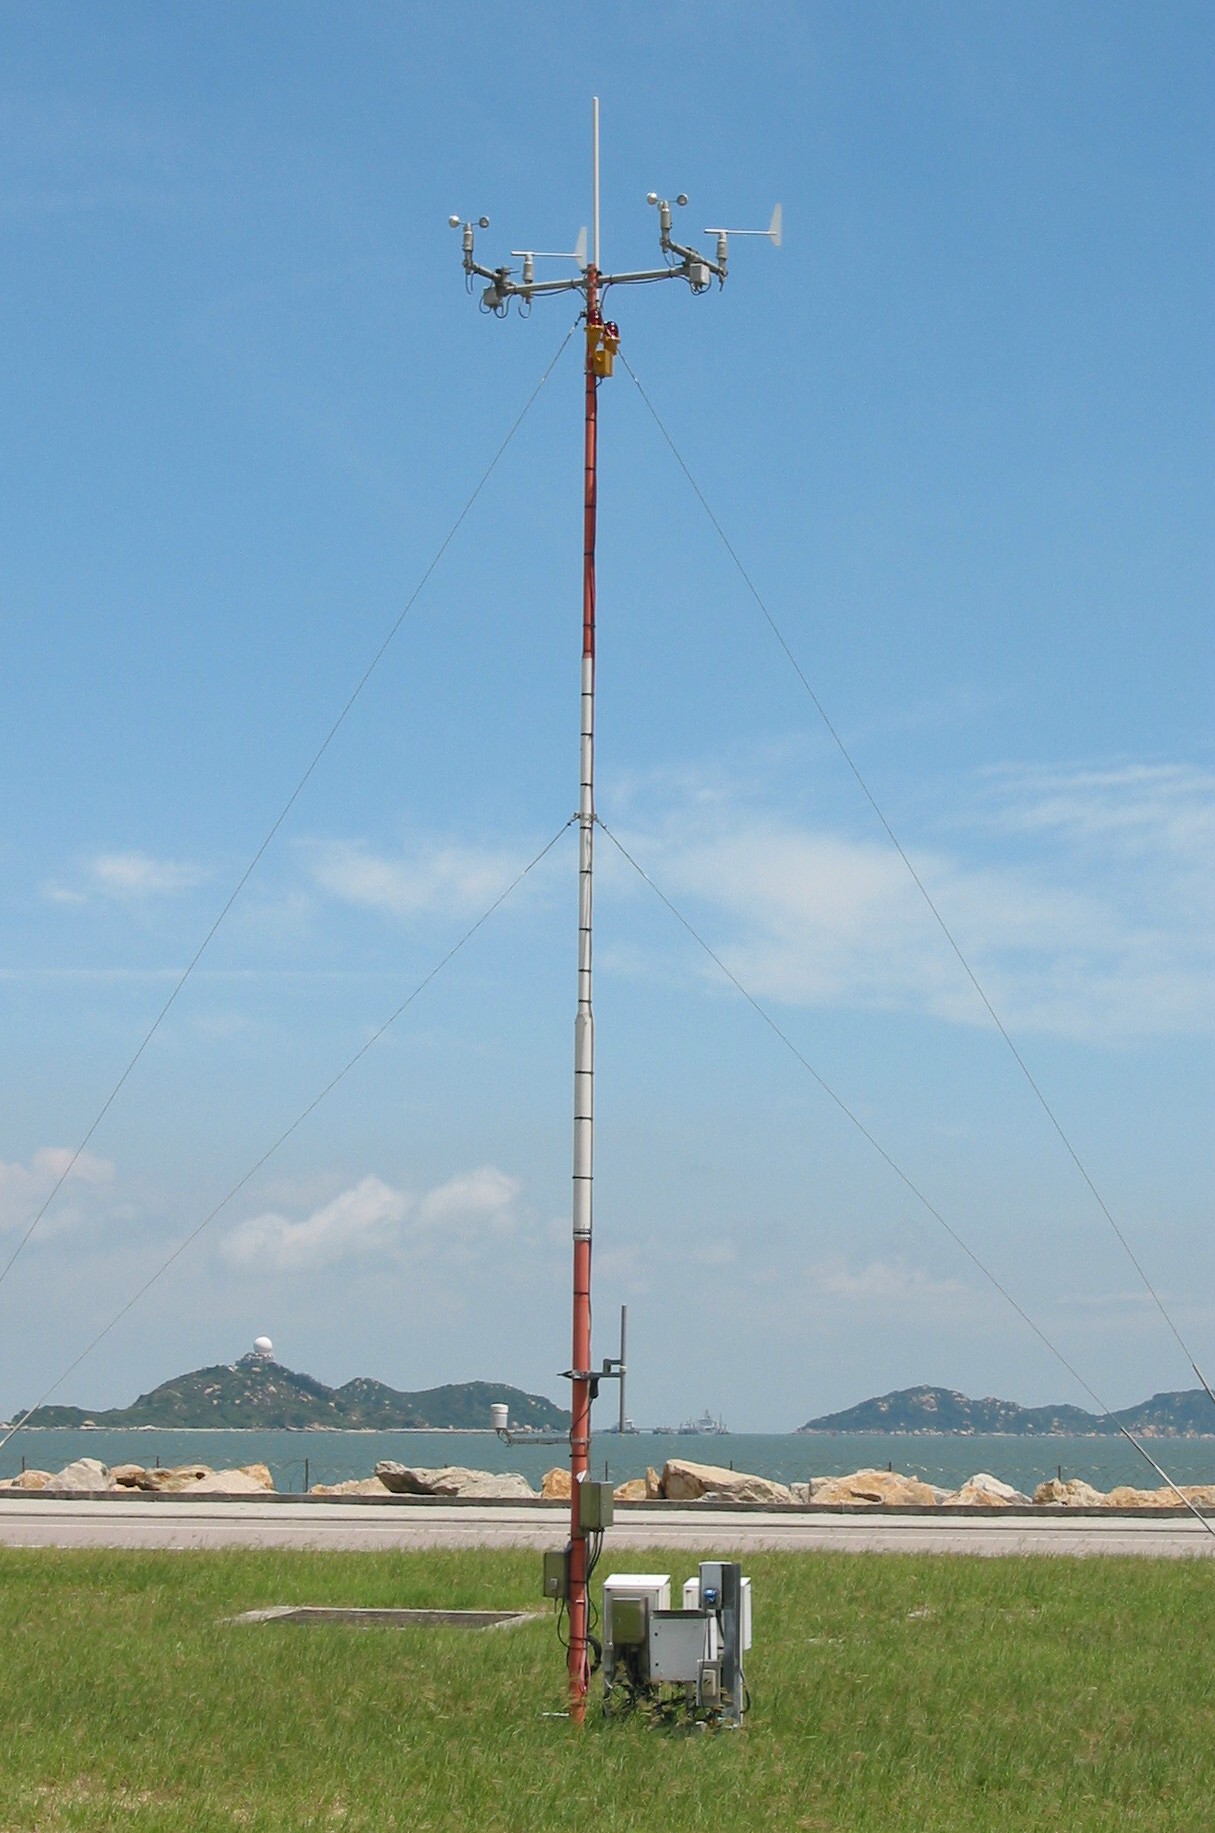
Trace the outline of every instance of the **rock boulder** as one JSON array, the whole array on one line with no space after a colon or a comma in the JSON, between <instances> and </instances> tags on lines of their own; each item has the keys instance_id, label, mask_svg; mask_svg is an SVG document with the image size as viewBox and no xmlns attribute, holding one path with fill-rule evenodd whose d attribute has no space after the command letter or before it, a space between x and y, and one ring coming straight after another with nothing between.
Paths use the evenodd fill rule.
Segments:
<instances>
[{"instance_id":1,"label":"rock boulder","mask_svg":"<svg viewBox=\"0 0 1215 1833\"><path fill-rule=\"evenodd\" d=\"M931 1507L937 1504L940 1492L932 1486L913 1477L892 1471L862 1470L847 1476L812 1480L810 1487L814 1504L866 1504L893 1507Z\"/></svg>"},{"instance_id":2,"label":"rock boulder","mask_svg":"<svg viewBox=\"0 0 1215 1833\"><path fill-rule=\"evenodd\" d=\"M74 1494L92 1494L109 1492L111 1486L109 1469L97 1459L81 1458L70 1463L52 1477L50 1487L56 1490Z\"/></svg>"},{"instance_id":3,"label":"rock boulder","mask_svg":"<svg viewBox=\"0 0 1215 1833\"><path fill-rule=\"evenodd\" d=\"M389 1493L383 1482L376 1476L365 1478L348 1480L334 1484L319 1483L312 1485L308 1493L312 1495L324 1496L329 1495L376 1495L383 1496Z\"/></svg>"},{"instance_id":4,"label":"rock boulder","mask_svg":"<svg viewBox=\"0 0 1215 1833\"><path fill-rule=\"evenodd\" d=\"M567 1467L558 1466L552 1468L544 1474L541 1485L541 1496L550 1500L569 1500L571 1495L571 1473Z\"/></svg>"},{"instance_id":5,"label":"rock boulder","mask_svg":"<svg viewBox=\"0 0 1215 1833\"><path fill-rule=\"evenodd\" d=\"M1141 1489L1131 1486L1117 1486L1104 1497L1105 1506L1115 1509L1153 1509L1174 1507L1183 1508L1185 1504L1182 1494L1172 1489Z\"/></svg>"},{"instance_id":6,"label":"rock boulder","mask_svg":"<svg viewBox=\"0 0 1215 1833\"><path fill-rule=\"evenodd\" d=\"M136 1487L149 1491L171 1493L194 1488L198 1483L214 1474L211 1467L200 1464L193 1464L176 1467L157 1467L144 1470L136 1482Z\"/></svg>"},{"instance_id":7,"label":"rock boulder","mask_svg":"<svg viewBox=\"0 0 1215 1833\"><path fill-rule=\"evenodd\" d=\"M383 1460L376 1465L375 1475L392 1493L421 1496L466 1497L478 1499L534 1499L536 1493L524 1477L517 1473L493 1473L460 1467L423 1468L405 1466L393 1460Z\"/></svg>"},{"instance_id":8,"label":"rock boulder","mask_svg":"<svg viewBox=\"0 0 1215 1833\"><path fill-rule=\"evenodd\" d=\"M979 1472L969 1478L959 1489L944 1496L941 1501L947 1506L976 1507L999 1507L1029 1504L1030 1498L988 1473Z\"/></svg>"},{"instance_id":9,"label":"rock boulder","mask_svg":"<svg viewBox=\"0 0 1215 1833\"><path fill-rule=\"evenodd\" d=\"M1080 1479L1059 1480L1055 1478L1038 1485L1034 1492L1033 1503L1037 1506L1046 1506L1080 1508L1099 1508L1107 1505L1107 1495Z\"/></svg>"},{"instance_id":10,"label":"rock boulder","mask_svg":"<svg viewBox=\"0 0 1215 1833\"><path fill-rule=\"evenodd\" d=\"M614 1499L618 1501L644 1501L648 1499L648 1487L646 1478L642 1477L626 1480L614 1489Z\"/></svg>"},{"instance_id":11,"label":"rock boulder","mask_svg":"<svg viewBox=\"0 0 1215 1833\"><path fill-rule=\"evenodd\" d=\"M679 1459L670 1459L665 1463L661 1481L661 1494L669 1500L695 1500L710 1497L724 1501L775 1504L793 1503L793 1494L787 1486L756 1475Z\"/></svg>"},{"instance_id":12,"label":"rock boulder","mask_svg":"<svg viewBox=\"0 0 1215 1833\"><path fill-rule=\"evenodd\" d=\"M214 1471L195 1482L187 1485L182 1493L191 1494L261 1495L274 1490L274 1483L269 1469L263 1463Z\"/></svg>"},{"instance_id":13,"label":"rock boulder","mask_svg":"<svg viewBox=\"0 0 1215 1833\"><path fill-rule=\"evenodd\" d=\"M55 1480L53 1473L37 1469L26 1469L15 1477L0 1481L0 1491L34 1491L41 1490L54 1486Z\"/></svg>"},{"instance_id":14,"label":"rock boulder","mask_svg":"<svg viewBox=\"0 0 1215 1833\"><path fill-rule=\"evenodd\" d=\"M456 1493L463 1498L490 1500L534 1500L537 1493L521 1473L468 1472L468 1479Z\"/></svg>"},{"instance_id":15,"label":"rock boulder","mask_svg":"<svg viewBox=\"0 0 1215 1833\"><path fill-rule=\"evenodd\" d=\"M1172 1508L1185 1508L1188 1503L1200 1508L1215 1506L1215 1485L1180 1485L1149 1489L1139 1489L1129 1486L1119 1486L1112 1490L1105 1499L1106 1506L1117 1509L1138 1508L1149 1509Z\"/></svg>"}]
</instances>

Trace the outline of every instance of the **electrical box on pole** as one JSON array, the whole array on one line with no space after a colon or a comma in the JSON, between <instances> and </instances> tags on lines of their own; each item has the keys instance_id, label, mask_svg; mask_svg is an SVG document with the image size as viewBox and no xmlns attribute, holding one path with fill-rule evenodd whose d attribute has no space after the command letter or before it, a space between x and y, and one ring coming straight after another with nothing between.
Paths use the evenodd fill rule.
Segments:
<instances>
[{"instance_id":1,"label":"electrical box on pole","mask_svg":"<svg viewBox=\"0 0 1215 1833\"><path fill-rule=\"evenodd\" d=\"M598 1482L585 1477L580 1484L579 1513L580 1526L584 1533L601 1532L612 1526L614 1514L614 1490L609 1482Z\"/></svg>"}]
</instances>

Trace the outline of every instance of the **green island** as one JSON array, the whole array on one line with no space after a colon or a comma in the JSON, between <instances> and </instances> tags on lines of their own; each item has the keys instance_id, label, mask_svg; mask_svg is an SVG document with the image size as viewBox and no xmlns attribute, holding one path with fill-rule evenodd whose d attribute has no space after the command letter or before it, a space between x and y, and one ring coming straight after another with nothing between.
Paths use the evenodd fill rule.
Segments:
<instances>
[{"instance_id":1,"label":"green island","mask_svg":"<svg viewBox=\"0 0 1215 1833\"><path fill-rule=\"evenodd\" d=\"M871 1398L845 1410L813 1418L797 1430L802 1433L871 1433L894 1434L1117 1436L1121 1427L1139 1437L1205 1437L1215 1435L1215 1410L1203 1389L1158 1393L1140 1404L1103 1416L1069 1404L1028 1408L999 1398L972 1399L962 1393L935 1386L918 1386Z\"/></svg>"},{"instance_id":2,"label":"green island","mask_svg":"<svg viewBox=\"0 0 1215 1833\"><path fill-rule=\"evenodd\" d=\"M292 1429L488 1429L492 1403L507 1403L512 1425L543 1430L567 1430L570 1414L543 1396L526 1393L508 1384L473 1381L406 1393L370 1378L356 1378L336 1389L265 1357L250 1353L233 1364L203 1368L168 1380L124 1408L91 1411L78 1407L50 1405L35 1409L27 1424L34 1427L124 1427Z\"/></svg>"}]
</instances>

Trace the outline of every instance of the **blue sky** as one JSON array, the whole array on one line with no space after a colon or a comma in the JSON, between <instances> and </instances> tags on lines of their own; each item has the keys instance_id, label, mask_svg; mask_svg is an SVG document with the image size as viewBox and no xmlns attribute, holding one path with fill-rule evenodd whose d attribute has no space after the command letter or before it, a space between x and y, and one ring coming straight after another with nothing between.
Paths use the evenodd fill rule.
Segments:
<instances>
[{"instance_id":1,"label":"blue sky","mask_svg":"<svg viewBox=\"0 0 1215 1833\"><path fill-rule=\"evenodd\" d=\"M736 242L726 290L695 300L679 284L616 295L624 351L878 800L1200 1361L1215 1361L1211 1126L1213 1019L1211 14L1203 6L624 6L602 13L456 5L8 6L0 23L2 379L0 966L6 1100L0 1151L0 1248L10 1251L283 805L574 320L567 300L498 324L465 297L449 213L490 215L478 252L570 245L589 212L589 97L602 96L604 261L648 266L657 249L647 190L689 192L686 232L785 213L785 246ZM581 378L572 341L319 768L0 1293L0 1412L34 1398L278 1135L568 817L576 803ZM1194 1379L974 995L622 369L601 393L599 812L821 1073L1112 1405ZM598 1354L628 1301L638 1418L720 1410L736 1428L779 1429L872 1392L925 1380L1032 1401L1084 1398L602 839L598 896ZM406 1387L488 1376L559 1394L566 1360L575 852L571 833L60 1392L107 1405L270 1332L284 1361L335 1382L367 1373Z\"/></svg>"}]
</instances>

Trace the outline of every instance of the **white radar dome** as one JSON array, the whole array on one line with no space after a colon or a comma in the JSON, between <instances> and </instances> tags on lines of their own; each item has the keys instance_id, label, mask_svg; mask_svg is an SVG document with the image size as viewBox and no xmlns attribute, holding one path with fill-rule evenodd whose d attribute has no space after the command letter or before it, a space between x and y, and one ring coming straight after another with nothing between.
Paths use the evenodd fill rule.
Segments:
<instances>
[{"instance_id":1,"label":"white radar dome","mask_svg":"<svg viewBox=\"0 0 1215 1833\"><path fill-rule=\"evenodd\" d=\"M255 1338L253 1346L254 1351L259 1357L270 1358L273 1353L273 1344L270 1338L264 1335Z\"/></svg>"}]
</instances>

